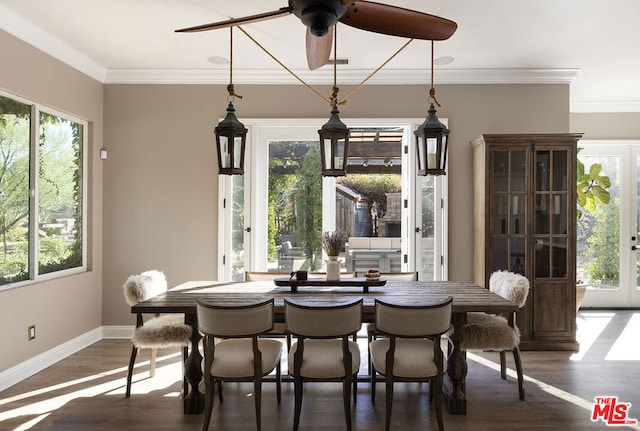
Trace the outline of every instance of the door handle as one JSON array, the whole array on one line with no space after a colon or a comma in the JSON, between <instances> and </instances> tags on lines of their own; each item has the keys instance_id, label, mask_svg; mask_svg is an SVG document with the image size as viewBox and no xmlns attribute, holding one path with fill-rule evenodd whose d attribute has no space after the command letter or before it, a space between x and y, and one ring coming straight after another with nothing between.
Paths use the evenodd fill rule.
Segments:
<instances>
[{"instance_id":1,"label":"door handle","mask_svg":"<svg viewBox=\"0 0 640 431\"><path fill-rule=\"evenodd\" d=\"M250 231L251 233L251 227L248 227L244 229L245 231L249 233Z\"/></svg>"},{"instance_id":2,"label":"door handle","mask_svg":"<svg viewBox=\"0 0 640 431\"><path fill-rule=\"evenodd\" d=\"M635 251L639 248L635 245L632 245L631 248L632 251Z\"/></svg>"}]
</instances>

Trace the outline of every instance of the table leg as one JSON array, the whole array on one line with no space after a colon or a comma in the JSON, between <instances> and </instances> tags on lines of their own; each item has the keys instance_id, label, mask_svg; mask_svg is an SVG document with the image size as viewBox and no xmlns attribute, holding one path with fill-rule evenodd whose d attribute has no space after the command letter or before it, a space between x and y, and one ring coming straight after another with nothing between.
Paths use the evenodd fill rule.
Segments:
<instances>
[{"instance_id":1,"label":"table leg","mask_svg":"<svg viewBox=\"0 0 640 431\"><path fill-rule=\"evenodd\" d=\"M183 408L185 414L200 414L204 409L204 396L199 389L199 385L203 378L202 365L202 356L199 350L199 342L202 337L198 331L197 318L196 314L186 314L184 322L192 327L192 333L190 339L191 343L191 347L189 355L184 365L185 373L186 378L191 388L187 396L183 400Z\"/></svg>"},{"instance_id":2,"label":"table leg","mask_svg":"<svg viewBox=\"0 0 640 431\"><path fill-rule=\"evenodd\" d=\"M454 313L452 316L452 323L454 331L449 338L451 342L447 363L447 372L444 382L444 395L448 410L452 414L466 414L466 397L465 380L467 372L466 352L461 349L460 345L462 338L462 327L466 322L466 313Z\"/></svg>"}]
</instances>

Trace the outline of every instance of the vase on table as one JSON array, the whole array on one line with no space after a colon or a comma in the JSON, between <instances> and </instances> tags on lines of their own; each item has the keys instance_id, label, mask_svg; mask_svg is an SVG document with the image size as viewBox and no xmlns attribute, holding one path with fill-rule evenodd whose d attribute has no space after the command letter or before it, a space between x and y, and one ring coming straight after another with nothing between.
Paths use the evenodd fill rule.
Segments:
<instances>
[{"instance_id":1,"label":"vase on table","mask_svg":"<svg viewBox=\"0 0 640 431\"><path fill-rule=\"evenodd\" d=\"M326 277L327 281L340 281L340 263L338 260L338 256L328 256L328 259L326 273Z\"/></svg>"}]
</instances>

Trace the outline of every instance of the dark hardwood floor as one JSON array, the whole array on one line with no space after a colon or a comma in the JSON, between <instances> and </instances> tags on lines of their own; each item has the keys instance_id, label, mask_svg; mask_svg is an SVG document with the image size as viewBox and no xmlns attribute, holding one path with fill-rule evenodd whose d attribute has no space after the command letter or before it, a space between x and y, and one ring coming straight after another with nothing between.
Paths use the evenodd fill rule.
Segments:
<instances>
[{"instance_id":1,"label":"dark hardwood floor","mask_svg":"<svg viewBox=\"0 0 640 431\"><path fill-rule=\"evenodd\" d=\"M603 421L591 422L591 410L596 396L616 396L620 402L631 403L628 418L640 419L640 311L588 311L579 313L578 322L582 350L577 354L562 352L522 352L525 376L526 402L519 401L515 379L501 380L497 368L498 354L469 354L467 383L468 401L467 416L444 415L446 430L551 430L574 431L611 429ZM180 353L176 351L159 351L158 369L155 378L148 378L147 352L139 357L131 399L124 399L125 378L130 349L129 340L103 340L0 393L0 429L81 431L94 430L201 430L202 415L183 415L180 395L181 385ZM300 430L326 431L344 430L340 384L308 384L305 388ZM434 414L428 403L428 385L412 384L396 384L392 425L393 430L437 429ZM210 430L254 430L255 424L251 384L226 383L223 405L216 400ZM292 429L293 413L293 383L284 383L282 403L276 404L274 384L266 383L263 392L263 431ZM360 383L353 417L354 431L384 430L384 385L378 384L376 404L371 404L369 383ZM640 429L638 425L631 427L612 427L616 429Z\"/></svg>"}]
</instances>

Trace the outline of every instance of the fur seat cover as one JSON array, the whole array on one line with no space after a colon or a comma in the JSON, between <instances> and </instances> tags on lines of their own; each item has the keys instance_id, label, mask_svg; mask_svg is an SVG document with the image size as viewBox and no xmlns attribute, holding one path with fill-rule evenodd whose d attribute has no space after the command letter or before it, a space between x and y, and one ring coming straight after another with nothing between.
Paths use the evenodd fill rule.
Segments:
<instances>
[{"instance_id":1,"label":"fur seat cover","mask_svg":"<svg viewBox=\"0 0 640 431\"><path fill-rule=\"evenodd\" d=\"M518 346L520 339L520 333L517 327L515 329L510 327L504 317L485 313L467 313L467 322L463 327L463 339L461 344L462 350L510 350Z\"/></svg>"},{"instance_id":2,"label":"fur seat cover","mask_svg":"<svg viewBox=\"0 0 640 431\"><path fill-rule=\"evenodd\" d=\"M139 348L162 348L176 346L188 346L192 328L184 323L184 317L180 314L165 315L152 318L146 321L143 326L137 327L134 331L132 338L134 345ZM151 270L135 275L131 275L123 285L125 299L129 305L133 305L164 292L168 289L165 274L156 270Z\"/></svg>"},{"instance_id":3,"label":"fur seat cover","mask_svg":"<svg viewBox=\"0 0 640 431\"><path fill-rule=\"evenodd\" d=\"M467 313L467 322L463 327L463 339L460 347L465 350L493 350L497 351L514 349L519 345L520 333L518 328L509 326L506 317L485 313ZM490 291L508 300L517 304L520 308L524 306L527 298L530 286L528 279L522 275L506 271L495 271L490 278Z\"/></svg>"},{"instance_id":4,"label":"fur seat cover","mask_svg":"<svg viewBox=\"0 0 640 431\"><path fill-rule=\"evenodd\" d=\"M132 341L136 347L143 348L163 348L175 346L184 346L188 345L191 332L191 327L183 322L184 317L180 314L174 315L164 315L150 319L142 326L135 329L132 337Z\"/></svg>"}]
</instances>

